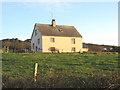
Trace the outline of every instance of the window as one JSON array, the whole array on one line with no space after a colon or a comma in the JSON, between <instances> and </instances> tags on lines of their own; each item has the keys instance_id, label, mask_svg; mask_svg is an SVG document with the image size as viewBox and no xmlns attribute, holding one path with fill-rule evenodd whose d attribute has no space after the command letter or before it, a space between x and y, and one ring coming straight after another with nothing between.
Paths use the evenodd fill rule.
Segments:
<instances>
[{"instance_id":1,"label":"window","mask_svg":"<svg viewBox=\"0 0 120 90\"><path fill-rule=\"evenodd\" d=\"M63 32L63 30L61 29L59 29L59 32Z\"/></svg>"},{"instance_id":2,"label":"window","mask_svg":"<svg viewBox=\"0 0 120 90\"><path fill-rule=\"evenodd\" d=\"M73 46L72 51L75 52L76 50L75 46L74 48Z\"/></svg>"},{"instance_id":3,"label":"window","mask_svg":"<svg viewBox=\"0 0 120 90\"><path fill-rule=\"evenodd\" d=\"M37 30L35 30L35 37L37 34Z\"/></svg>"},{"instance_id":4,"label":"window","mask_svg":"<svg viewBox=\"0 0 120 90\"><path fill-rule=\"evenodd\" d=\"M34 42L33 44L33 50L34 48Z\"/></svg>"},{"instance_id":5,"label":"window","mask_svg":"<svg viewBox=\"0 0 120 90\"><path fill-rule=\"evenodd\" d=\"M38 46L40 43L40 39L38 39Z\"/></svg>"},{"instance_id":6,"label":"window","mask_svg":"<svg viewBox=\"0 0 120 90\"><path fill-rule=\"evenodd\" d=\"M55 42L55 38L50 38L50 42Z\"/></svg>"},{"instance_id":7,"label":"window","mask_svg":"<svg viewBox=\"0 0 120 90\"><path fill-rule=\"evenodd\" d=\"M73 37L71 40L72 44L75 44L75 39Z\"/></svg>"},{"instance_id":8,"label":"window","mask_svg":"<svg viewBox=\"0 0 120 90\"><path fill-rule=\"evenodd\" d=\"M55 51L55 47L51 47L51 51Z\"/></svg>"}]
</instances>

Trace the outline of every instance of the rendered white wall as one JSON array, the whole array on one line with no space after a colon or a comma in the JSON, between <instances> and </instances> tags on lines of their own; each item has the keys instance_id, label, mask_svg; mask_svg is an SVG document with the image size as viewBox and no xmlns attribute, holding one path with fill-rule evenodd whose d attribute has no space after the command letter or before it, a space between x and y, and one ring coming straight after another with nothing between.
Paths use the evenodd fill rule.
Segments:
<instances>
[{"instance_id":1,"label":"rendered white wall","mask_svg":"<svg viewBox=\"0 0 120 90\"><path fill-rule=\"evenodd\" d=\"M33 33L33 35L31 39L31 51L36 51L36 45L37 47L37 51L42 52L42 37L40 31L36 28L38 27L35 27ZM35 35L35 30L37 30L37 35ZM38 39L40 39L40 43L38 45ZM33 42L34 44L34 50L33 47Z\"/></svg>"}]
</instances>

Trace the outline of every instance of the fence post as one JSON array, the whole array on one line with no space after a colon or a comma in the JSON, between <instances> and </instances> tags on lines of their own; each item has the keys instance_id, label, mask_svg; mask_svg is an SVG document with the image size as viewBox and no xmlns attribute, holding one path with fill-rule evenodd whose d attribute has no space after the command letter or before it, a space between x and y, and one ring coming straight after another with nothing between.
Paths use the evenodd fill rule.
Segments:
<instances>
[{"instance_id":1,"label":"fence post","mask_svg":"<svg viewBox=\"0 0 120 90\"><path fill-rule=\"evenodd\" d=\"M37 71L38 63L35 63L35 67L34 78L35 83L37 79Z\"/></svg>"}]
</instances>

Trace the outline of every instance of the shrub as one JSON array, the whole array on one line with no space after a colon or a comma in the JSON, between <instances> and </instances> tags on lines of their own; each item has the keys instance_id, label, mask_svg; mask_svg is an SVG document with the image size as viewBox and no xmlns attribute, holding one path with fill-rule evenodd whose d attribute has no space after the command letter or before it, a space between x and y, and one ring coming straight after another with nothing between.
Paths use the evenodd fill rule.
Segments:
<instances>
[{"instance_id":1,"label":"shrub","mask_svg":"<svg viewBox=\"0 0 120 90\"><path fill-rule=\"evenodd\" d=\"M3 88L110 88L108 89L120 88L120 77L119 79L118 74L114 74L111 76L104 76L84 77L68 76L64 75L64 73L60 73L52 76L48 76L44 78L40 78L40 75L35 83L33 80L33 79L30 78L18 77L18 79L11 79L10 80L9 75L5 74L3 74Z\"/></svg>"}]
</instances>

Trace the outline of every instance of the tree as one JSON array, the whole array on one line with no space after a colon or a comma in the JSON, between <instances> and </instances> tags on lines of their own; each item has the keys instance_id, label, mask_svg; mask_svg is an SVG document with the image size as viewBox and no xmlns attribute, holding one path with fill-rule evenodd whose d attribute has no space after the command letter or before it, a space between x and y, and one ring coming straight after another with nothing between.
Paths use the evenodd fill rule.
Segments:
<instances>
[{"instance_id":1,"label":"tree","mask_svg":"<svg viewBox=\"0 0 120 90\"><path fill-rule=\"evenodd\" d=\"M8 52L9 52L10 47L11 49L12 43L8 41L5 42L3 42L2 45L7 53Z\"/></svg>"}]
</instances>

